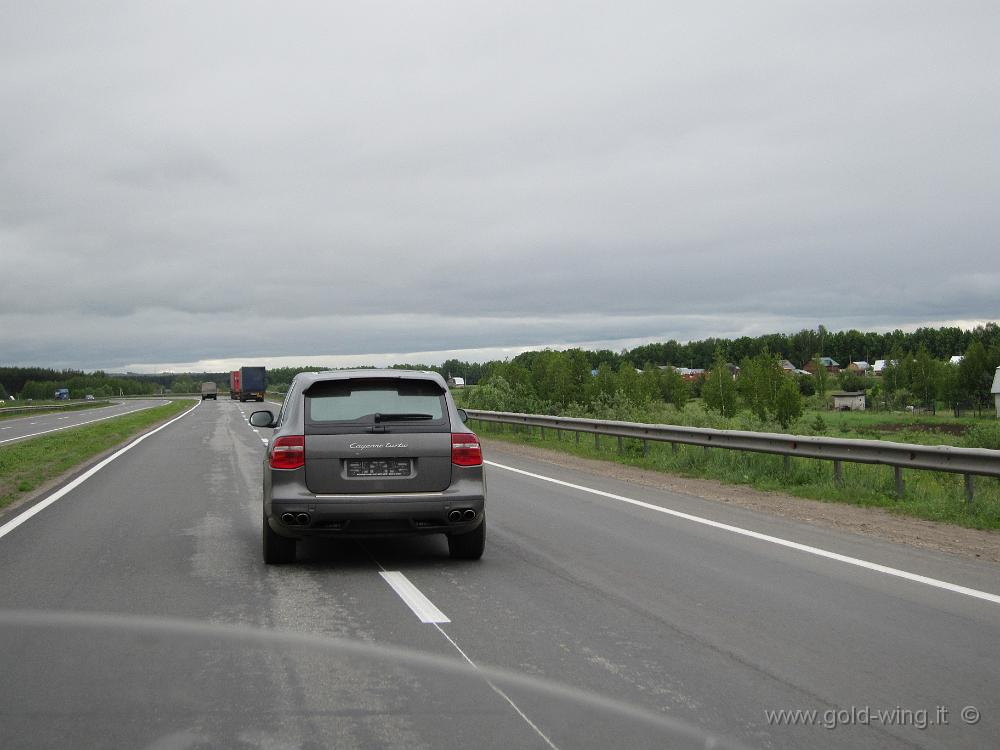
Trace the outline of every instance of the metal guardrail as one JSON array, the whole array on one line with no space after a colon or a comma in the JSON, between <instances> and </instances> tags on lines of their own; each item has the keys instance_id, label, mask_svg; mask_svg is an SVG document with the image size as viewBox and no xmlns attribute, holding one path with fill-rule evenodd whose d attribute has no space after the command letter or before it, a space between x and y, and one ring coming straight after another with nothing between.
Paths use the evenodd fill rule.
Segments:
<instances>
[{"instance_id":1,"label":"metal guardrail","mask_svg":"<svg viewBox=\"0 0 1000 750\"><path fill-rule=\"evenodd\" d=\"M21 406L7 407L0 407L0 415L12 414L37 410L52 410L76 406L87 405L106 404L108 400L102 398L94 401L74 400L68 403L44 405Z\"/></svg>"},{"instance_id":2,"label":"metal guardrail","mask_svg":"<svg viewBox=\"0 0 1000 750\"><path fill-rule=\"evenodd\" d=\"M602 436L617 437L620 452L625 438L643 440L644 453L648 452L648 441L667 442L675 445L680 444L783 455L787 470L791 457L807 458L834 461L834 482L842 484L842 462L876 464L894 467L897 497L904 493L903 469L927 470L964 474L966 500L972 502L974 491L973 476L1000 477L1000 451L984 449L918 445L875 440L849 439L662 425L573 418L476 410L466 410L470 418L482 422L540 427L543 437L545 429L573 432L594 434L597 448Z\"/></svg>"},{"instance_id":3,"label":"metal guardrail","mask_svg":"<svg viewBox=\"0 0 1000 750\"><path fill-rule=\"evenodd\" d=\"M27 406L5 407L0 408L0 415L7 414L11 414L36 410L47 410L65 408L75 404L54 404L52 405Z\"/></svg>"}]
</instances>

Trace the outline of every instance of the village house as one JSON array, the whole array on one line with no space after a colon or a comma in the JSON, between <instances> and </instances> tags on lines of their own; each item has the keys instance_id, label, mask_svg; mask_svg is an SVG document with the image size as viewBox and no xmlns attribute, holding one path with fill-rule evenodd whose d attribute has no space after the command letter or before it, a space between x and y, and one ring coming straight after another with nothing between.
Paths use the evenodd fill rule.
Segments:
<instances>
[{"instance_id":1,"label":"village house","mask_svg":"<svg viewBox=\"0 0 1000 750\"><path fill-rule=\"evenodd\" d=\"M678 373L685 381L691 382L706 374L706 369L694 368L676 367L669 365L664 365L659 367L659 369L671 369Z\"/></svg>"},{"instance_id":2,"label":"village house","mask_svg":"<svg viewBox=\"0 0 1000 750\"><path fill-rule=\"evenodd\" d=\"M839 363L829 357L818 357L819 365L825 369L828 373L835 374L839 373L841 369ZM804 365L804 369L811 374L815 374L815 370L816 364L815 360L811 360Z\"/></svg>"}]
</instances>

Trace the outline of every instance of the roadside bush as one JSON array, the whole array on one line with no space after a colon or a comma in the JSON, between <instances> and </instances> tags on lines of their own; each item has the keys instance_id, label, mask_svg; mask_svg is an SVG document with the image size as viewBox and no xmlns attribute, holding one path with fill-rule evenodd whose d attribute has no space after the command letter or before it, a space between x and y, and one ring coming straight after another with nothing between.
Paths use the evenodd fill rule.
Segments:
<instances>
[{"instance_id":1,"label":"roadside bush","mask_svg":"<svg viewBox=\"0 0 1000 750\"><path fill-rule=\"evenodd\" d=\"M962 443L964 447L983 448L994 450L1000 450L1000 420L996 423L974 425L966 434L963 438Z\"/></svg>"},{"instance_id":2,"label":"roadside bush","mask_svg":"<svg viewBox=\"0 0 1000 750\"><path fill-rule=\"evenodd\" d=\"M589 407L587 416L597 419L615 421L638 422L645 422L647 416L646 412L622 390L617 390L612 394L602 393L593 399Z\"/></svg>"},{"instance_id":3,"label":"roadside bush","mask_svg":"<svg viewBox=\"0 0 1000 750\"><path fill-rule=\"evenodd\" d=\"M523 413L546 413L551 411L548 404L540 401L529 385L522 383L512 384L502 377L497 376L489 379L485 382L477 386L474 392L469 394L465 402L468 407L474 409Z\"/></svg>"},{"instance_id":4,"label":"roadside bush","mask_svg":"<svg viewBox=\"0 0 1000 750\"><path fill-rule=\"evenodd\" d=\"M796 375L795 379L802 397L810 397L815 395L816 389L814 379L812 375Z\"/></svg>"},{"instance_id":5,"label":"roadside bush","mask_svg":"<svg viewBox=\"0 0 1000 750\"><path fill-rule=\"evenodd\" d=\"M842 390L854 392L865 390L869 383L863 375L849 370L842 370L838 376L839 385Z\"/></svg>"}]
</instances>

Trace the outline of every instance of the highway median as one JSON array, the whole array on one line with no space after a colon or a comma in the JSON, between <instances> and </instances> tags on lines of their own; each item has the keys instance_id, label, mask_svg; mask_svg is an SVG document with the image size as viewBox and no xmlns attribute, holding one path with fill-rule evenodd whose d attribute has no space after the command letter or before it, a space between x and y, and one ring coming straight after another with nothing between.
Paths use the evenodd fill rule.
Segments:
<instances>
[{"instance_id":1,"label":"highway median","mask_svg":"<svg viewBox=\"0 0 1000 750\"><path fill-rule=\"evenodd\" d=\"M187 399L172 401L163 405L100 422L69 429L58 433L28 439L0 448L0 512L12 505L20 505L65 477L141 434L191 408L195 403Z\"/></svg>"}]
</instances>

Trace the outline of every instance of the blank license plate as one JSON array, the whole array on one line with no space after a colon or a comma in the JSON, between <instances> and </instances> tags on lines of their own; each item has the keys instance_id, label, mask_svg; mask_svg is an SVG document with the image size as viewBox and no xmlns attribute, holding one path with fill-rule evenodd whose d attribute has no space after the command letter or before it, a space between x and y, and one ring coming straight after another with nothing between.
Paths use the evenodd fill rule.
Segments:
<instances>
[{"instance_id":1,"label":"blank license plate","mask_svg":"<svg viewBox=\"0 0 1000 750\"><path fill-rule=\"evenodd\" d=\"M347 461L347 477L396 477L409 476L411 469L410 459L352 459Z\"/></svg>"}]
</instances>

